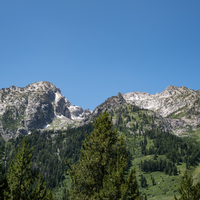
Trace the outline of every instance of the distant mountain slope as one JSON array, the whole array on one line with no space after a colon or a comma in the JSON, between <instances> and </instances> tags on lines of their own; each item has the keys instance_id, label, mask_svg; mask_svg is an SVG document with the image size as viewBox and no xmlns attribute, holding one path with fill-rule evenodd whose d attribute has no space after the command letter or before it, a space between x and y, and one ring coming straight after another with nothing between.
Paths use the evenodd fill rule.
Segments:
<instances>
[{"instance_id":1,"label":"distant mountain slope","mask_svg":"<svg viewBox=\"0 0 200 200\"><path fill-rule=\"evenodd\" d=\"M154 95L150 95L149 93L138 92L134 92L123 94L123 96L127 103L133 104L145 109L151 110L155 112L165 118L166 123L171 124L175 133L180 133L185 131L189 128L196 128L200 123L200 90L195 91L187 88L183 86L181 87L172 86L168 86L165 90L160 93Z\"/></svg>"},{"instance_id":2,"label":"distant mountain slope","mask_svg":"<svg viewBox=\"0 0 200 200\"><path fill-rule=\"evenodd\" d=\"M4 140L11 138L20 134L28 134L29 131L36 129L40 129L44 128L47 124L51 123L53 119L58 118L63 118L69 124L73 124L81 120L86 116L92 112L88 110L83 110L81 107L72 105L61 93L60 89L55 87L52 83L44 81L31 84L23 88L12 86L10 88L2 89L0 91L0 133Z\"/></svg>"}]
</instances>

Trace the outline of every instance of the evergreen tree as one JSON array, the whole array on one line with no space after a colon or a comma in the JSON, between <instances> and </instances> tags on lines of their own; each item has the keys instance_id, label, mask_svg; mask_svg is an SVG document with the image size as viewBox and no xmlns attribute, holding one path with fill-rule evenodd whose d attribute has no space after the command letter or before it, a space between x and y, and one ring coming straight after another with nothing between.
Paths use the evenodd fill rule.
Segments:
<instances>
[{"instance_id":1,"label":"evergreen tree","mask_svg":"<svg viewBox=\"0 0 200 200\"><path fill-rule=\"evenodd\" d=\"M4 179L3 169L3 165L2 162L3 164L2 159L0 156L0 199L3 199L3 193Z\"/></svg>"},{"instance_id":2,"label":"evergreen tree","mask_svg":"<svg viewBox=\"0 0 200 200\"><path fill-rule=\"evenodd\" d=\"M123 137L118 138L118 133L116 129L113 129L112 119L113 118L109 119L109 114L105 111L104 114L100 114L98 118L95 119L94 126L94 131L89 138L85 133L85 140L82 144L81 152L81 156L78 164L71 166L66 158L66 163L69 168L68 173L70 174L72 181L71 189L68 191L69 199L82 199L86 200L93 199L110 199L114 200L123 199L129 199L133 200L136 199L140 199L138 187L136 180L135 171L131 170L130 174L125 174L127 166L128 156L125 147L125 143Z\"/></svg>"},{"instance_id":3,"label":"evergreen tree","mask_svg":"<svg viewBox=\"0 0 200 200\"><path fill-rule=\"evenodd\" d=\"M141 181L141 187L143 188L148 186L147 183L147 181L145 177L141 174L140 183Z\"/></svg>"},{"instance_id":4,"label":"evergreen tree","mask_svg":"<svg viewBox=\"0 0 200 200\"><path fill-rule=\"evenodd\" d=\"M51 191L46 189L46 185L42 180L42 176L40 176L37 170L34 173L31 168L32 149L28 149L27 145L27 141L25 137L21 148L19 147L18 151L14 158L11 162L7 176L8 189L9 190L4 192L5 198L5 199L20 200L46 200L53 199L51 192Z\"/></svg>"},{"instance_id":5,"label":"evergreen tree","mask_svg":"<svg viewBox=\"0 0 200 200\"><path fill-rule=\"evenodd\" d=\"M180 188L178 189L181 196L179 197L181 198L176 198L178 197L174 196L175 200L200 200L200 190L198 186L197 185L193 185L193 179L191 175L189 174L187 170L185 170L184 175L184 176L181 180Z\"/></svg>"},{"instance_id":6,"label":"evergreen tree","mask_svg":"<svg viewBox=\"0 0 200 200\"><path fill-rule=\"evenodd\" d=\"M155 185L155 181L154 177L151 177L153 187Z\"/></svg>"},{"instance_id":7,"label":"evergreen tree","mask_svg":"<svg viewBox=\"0 0 200 200\"><path fill-rule=\"evenodd\" d=\"M6 190L7 186L5 174L3 167L3 163L1 151L0 152L0 200L3 200L4 198L4 193L3 195L5 188Z\"/></svg>"}]
</instances>

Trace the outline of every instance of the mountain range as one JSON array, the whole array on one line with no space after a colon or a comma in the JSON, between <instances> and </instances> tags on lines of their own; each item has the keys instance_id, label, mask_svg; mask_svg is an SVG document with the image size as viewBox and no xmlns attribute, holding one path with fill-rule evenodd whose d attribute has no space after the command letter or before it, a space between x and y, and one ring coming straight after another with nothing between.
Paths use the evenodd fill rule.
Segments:
<instances>
[{"instance_id":1,"label":"mountain range","mask_svg":"<svg viewBox=\"0 0 200 200\"><path fill-rule=\"evenodd\" d=\"M139 107L139 108L151 111L153 115L157 115L158 123L162 124L164 130L172 132L178 135L183 133L191 129L196 129L200 124L200 90L194 90L184 87L169 86L160 93L152 95L145 92L132 92L124 94L119 93L115 96L109 98L104 102L92 111L88 109L84 110L79 106L72 105L70 101L62 95L61 90L51 83L46 81L33 83L23 88L12 86L8 88L2 88L0 91L0 134L5 141L13 137L16 137L21 134L25 135L30 134L34 129L47 130L65 130L71 127L78 127L86 124L92 121L97 115L105 110L111 111L122 105L127 105L131 104Z\"/></svg>"},{"instance_id":2,"label":"mountain range","mask_svg":"<svg viewBox=\"0 0 200 200\"><path fill-rule=\"evenodd\" d=\"M178 195L178 186L183 173L186 167L191 171L194 177L194 181L200 185L200 169L199 165L200 157L200 92L184 87L169 86L160 93L152 95L148 93L140 92L132 92L124 94L119 93L115 96L110 97L92 111L88 109L84 110L79 106L72 105L70 101L62 95L61 90L49 82L43 81L31 84L23 88L12 86L8 88L0 90L0 133L3 140L0 139L0 144L3 150L5 169L7 171L10 163L16 154L19 146L21 145L25 134L31 148L33 148L32 157L33 167L39 168L48 187L52 189L56 199L66 199L66 188L70 187L71 180L66 173L67 169L65 162L65 158L69 159L72 164L77 163L80 156L81 145L85 138L85 133L90 135L93 130L93 123L95 118L102 112L107 111L112 119L115 128L117 128L119 135L123 135L129 155L128 167L136 170L136 174L142 196L147 196L149 200L157 199L164 199L169 200L173 199L174 194ZM155 183L151 182L155 179Z\"/></svg>"}]
</instances>

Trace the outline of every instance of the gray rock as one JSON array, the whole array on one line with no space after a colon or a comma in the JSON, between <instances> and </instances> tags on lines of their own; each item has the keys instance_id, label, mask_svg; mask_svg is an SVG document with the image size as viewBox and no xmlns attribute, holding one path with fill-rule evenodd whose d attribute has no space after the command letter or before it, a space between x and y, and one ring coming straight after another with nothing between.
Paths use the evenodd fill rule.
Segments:
<instances>
[{"instance_id":1,"label":"gray rock","mask_svg":"<svg viewBox=\"0 0 200 200\"><path fill-rule=\"evenodd\" d=\"M56 114L58 115L62 115L68 118L71 118L71 114L69 110L65 101L65 99L66 98L62 97L57 101L56 106Z\"/></svg>"}]
</instances>

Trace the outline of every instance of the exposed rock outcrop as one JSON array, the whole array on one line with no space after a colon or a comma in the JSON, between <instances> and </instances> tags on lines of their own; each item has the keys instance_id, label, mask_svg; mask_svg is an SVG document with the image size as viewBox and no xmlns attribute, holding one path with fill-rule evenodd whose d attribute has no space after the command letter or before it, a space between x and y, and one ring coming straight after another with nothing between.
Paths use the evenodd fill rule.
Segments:
<instances>
[{"instance_id":1,"label":"exposed rock outcrop","mask_svg":"<svg viewBox=\"0 0 200 200\"><path fill-rule=\"evenodd\" d=\"M111 112L111 111L116 109L118 107L122 105L127 105L127 103L123 97L120 92L116 95L118 96L113 96L109 98L103 103L97 107L96 106L95 110L84 119L82 121L80 124L80 126L81 126L88 123L93 121L93 119L99 115L99 114L105 112L103 111Z\"/></svg>"},{"instance_id":2,"label":"exposed rock outcrop","mask_svg":"<svg viewBox=\"0 0 200 200\"><path fill-rule=\"evenodd\" d=\"M123 96L127 103L130 103L138 106L138 107L154 111L160 115L164 118L166 123L171 124L175 132L182 128L184 132L187 126L192 126L194 129L200 122L200 92L198 89L197 91L189 89L183 86L181 87L172 86L168 86L165 90L160 93L153 95L148 94L150 93L138 92L134 92L123 94Z\"/></svg>"}]
</instances>

